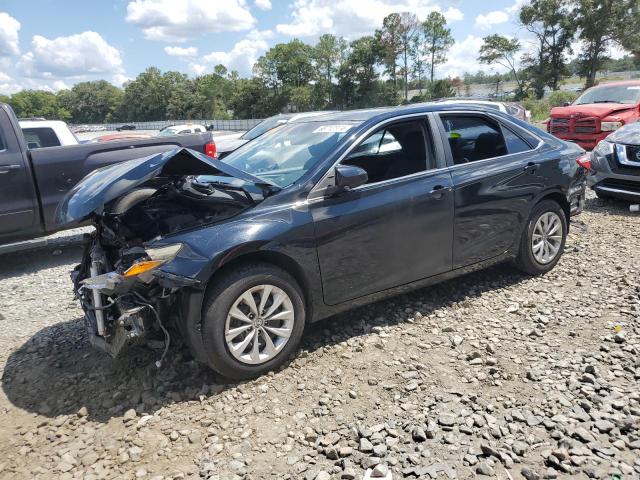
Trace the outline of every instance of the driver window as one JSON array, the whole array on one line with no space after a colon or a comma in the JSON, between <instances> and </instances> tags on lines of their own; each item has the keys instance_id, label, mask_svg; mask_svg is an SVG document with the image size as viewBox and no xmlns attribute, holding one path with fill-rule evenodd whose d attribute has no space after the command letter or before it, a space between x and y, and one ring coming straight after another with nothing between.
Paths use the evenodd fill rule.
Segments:
<instances>
[{"instance_id":1,"label":"driver window","mask_svg":"<svg viewBox=\"0 0 640 480\"><path fill-rule=\"evenodd\" d=\"M370 135L351 152L341 163L347 165L358 166L366 171L369 179L367 183L374 183L401 177L427 170L427 161L425 137L421 121L412 121L388 126L376 131Z\"/></svg>"}]
</instances>

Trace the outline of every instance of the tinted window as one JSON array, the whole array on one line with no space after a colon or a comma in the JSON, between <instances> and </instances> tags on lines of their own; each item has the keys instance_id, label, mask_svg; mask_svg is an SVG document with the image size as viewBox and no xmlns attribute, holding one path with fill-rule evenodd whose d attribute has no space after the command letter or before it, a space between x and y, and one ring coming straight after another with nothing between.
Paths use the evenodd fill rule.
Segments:
<instances>
[{"instance_id":1,"label":"tinted window","mask_svg":"<svg viewBox=\"0 0 640 480\"><path fill-rule=\"evenodd\" d=\"M498 124L483 117L475 116L466 116L444 115L441 118L447 135L453 158L454 164L461 164L505 155L507 151L504 138Z\"/></svg>"},{"instance_id":2,"label":"tinted window","mask_svg":"<svg viewBox=\"0 0 640 480\"><path fill-rule=\"evenodd\" d=\"M45 147L60 146L60 143L56 134L51 128L23 128L23 134L26 142L29 149L41 148Z\"/></svg>"},{"instance_id":3,"label":"tinted window","mask_svg":"<svg viewBox=\"0 0 640 480\"><path fill-rule=\"evenodd\" d=\"M0 151L6 149L6 145L2 136L1 134L0 136Z\"/></svg>"},{"instance_id":4,"label":"tinted window","mask_svg":"<svg viewBox=\"0 0 640 480\"><path fill-rule=\"evenodd\" d=\"M531 146L522 139L517 135L508 129L503 127L503 135L505 140L508 153L512 154L526 151L531 150Z\"/></svg>"},{"instance_id":5,"label":"tinted window","mask_svg":"<svg viewBox=\"0 0 640 480\"><path fill-rule=\"evenodd\" d=\"M424 133L420 122L406 122L386 127L373 133L358 146L351 153L342 163L348 165L352 165L360 167L367 171L369 179L368 184L414 174L427 169L427 154Z\"/></svg>"}]
</instances>

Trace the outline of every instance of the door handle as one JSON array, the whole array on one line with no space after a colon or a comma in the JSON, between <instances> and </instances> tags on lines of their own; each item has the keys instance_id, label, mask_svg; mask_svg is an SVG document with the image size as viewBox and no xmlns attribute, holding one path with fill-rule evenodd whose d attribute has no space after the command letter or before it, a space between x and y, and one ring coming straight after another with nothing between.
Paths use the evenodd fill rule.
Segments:
<instances>
[{"instance_id":1,"label":"door handle","mask_svg":"<svg viewBox=\"0 0 640 480\"><path fill-rule=\"evenodd\" d=\"M537 170L539 166L537 163L533 162L529 162L523 169L525 172L529 173L533 173Z\"/></svg>"},{"instance_id":2,"label":"door handle","mask_svg":"<svg viewBox=\"0 0 640 480\"><path fill-rule=\"evenodd\" d=\"M433 189L429 192L428 196L430 197L438 200L443 198L446 193L452 190L452 188L450 187L446 187L441 185L437 185L433 187Z\"/></svg>"},{"instance_id":3,"label":"door handle","mask_svg":"<svg viewBox=\"0 0 640 480\"><path fill-rule=\"evenodd\" d=\"M3 174L11 172L9 171L19 170L21 167L21 165L15 164L11 164L7 165L0 165L0 174Z\"/></svg>"}]
</instances>

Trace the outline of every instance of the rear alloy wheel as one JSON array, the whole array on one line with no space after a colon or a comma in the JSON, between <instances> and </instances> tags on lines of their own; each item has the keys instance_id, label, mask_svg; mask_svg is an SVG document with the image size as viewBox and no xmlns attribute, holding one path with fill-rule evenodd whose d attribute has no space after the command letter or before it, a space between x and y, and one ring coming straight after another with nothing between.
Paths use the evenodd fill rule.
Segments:
<instances>
[{"instance_id":1,"label":"rear alloy wheel","mask_svg":"<svg viewBox=\"0 0 640 480\"><path fill-rule=\"evenodd\" d=\"M533 232L531 245L533 256L540 264L545 265L553 261L558 255L563 242L564 229L559 215L555 212L550 211L542 214L536 223Z\"/></svg>"},{"instance_id":2,"label":"rear alloy wheel","mask_svg":"<svg viewBox=\"0 0 640 480\"><path fill-rule=\"evenodd\" d=\"M563 252L568 230L566 215L561 206L553 200L545 200L533 207L527 226L522 235L519 251L516 261L518 268L526 273L534 275L543 274L551 270L558 262Z\"/></svg>"},{"instance_id":3,"label":"rear alloy wheel","mask_svg":"<svg viewBox=\"0 0 640 480\"><path fill-rule=\"evenodd\" d=\"M281 268L265 263L258 263L240 267L215 278L208 293L203 313L203 340L209 365L216 371L229 379L238 380L253 378L278 367L294 352L301 338L305 324L304 297L295 279Z\"/></svg>"}]
</instances>

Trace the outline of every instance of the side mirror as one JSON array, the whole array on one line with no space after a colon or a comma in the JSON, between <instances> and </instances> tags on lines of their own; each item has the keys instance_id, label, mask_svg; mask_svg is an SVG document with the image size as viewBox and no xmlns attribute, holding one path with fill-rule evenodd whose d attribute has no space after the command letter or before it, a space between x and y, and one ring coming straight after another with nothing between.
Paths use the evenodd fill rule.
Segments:
<instances>
[{"instance_id":1,"label":"side mirror","mask_svg":"<svg viewBox=\"0 0 640 480\"><path fill-rule=\"evenodd\" d=\"M569 102L564 102L563 106L566 107L570 106L572 104Z\"/></svg>"},{"instance_id":2,"label":"side mirror","mask_svg":"<svg viewBox=\"0 0 640 480\"><path fill-rule=\"evenodd\" d=\"M334 168L335 176L335 186L339 191L353 189L368 182L368 175L366 171L360 167L349 165L339 165Z\"/></svg>"}]
</instances>

